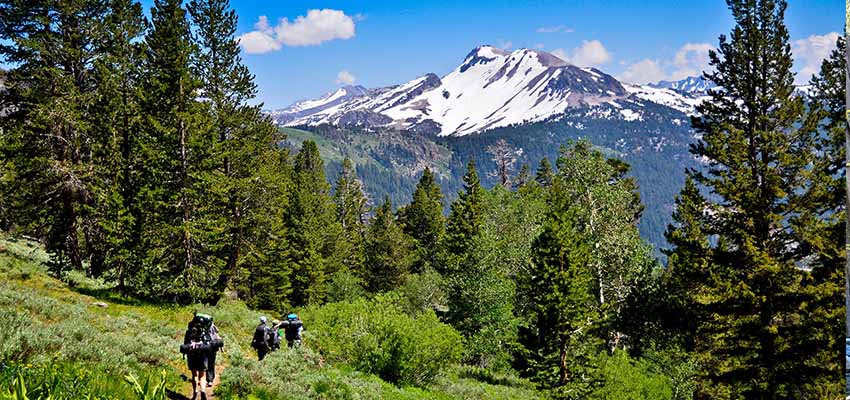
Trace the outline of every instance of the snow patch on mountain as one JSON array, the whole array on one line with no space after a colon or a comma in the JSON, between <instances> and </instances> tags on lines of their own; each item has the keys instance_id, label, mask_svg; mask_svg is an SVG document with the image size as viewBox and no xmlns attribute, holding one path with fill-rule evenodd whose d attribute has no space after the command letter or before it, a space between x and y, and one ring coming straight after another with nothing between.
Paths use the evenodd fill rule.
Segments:
<instances>
[{"instance_id":1,"label":"snow patch on mountain","mask_svg":"<svg viewBox=\"0 0 850 400\"><path fill-rule=\"evenodd\" d=\"M703 95L707 94L709 90L715 88L716 86L712 81L708 80L701 76L691 76L680 80L674 81L660 81L656 83L647 85L653 88L662 89L669 89L683 94L692 95Z\"/></svg>"},{"instance_id":2,"label":"snow patch on mountain","mask_svg":"<svg viewBox=\"0 0 850 400\"><path fill-rule=\"evenodd\" d=\"M613 77L597 69L575 66L547 52L529 49L521 49L511 52L490 46L482 46L472 50L459 66L441 78L430 73L396 86L368 89L358 86L347 86L314 100L302 100L285 109L268 113L278 124L292 126L325 124L386 127L442 135L466 135L504 126L548 120L572 108L595 108L594 117L641 121L643 117L638 109L646 102L653 102L690 114L700 99L675 90L620 83ZM595 109L599 105L608 105L620 111L615 112L607 107Z\"/></svg>"}]
</instances>

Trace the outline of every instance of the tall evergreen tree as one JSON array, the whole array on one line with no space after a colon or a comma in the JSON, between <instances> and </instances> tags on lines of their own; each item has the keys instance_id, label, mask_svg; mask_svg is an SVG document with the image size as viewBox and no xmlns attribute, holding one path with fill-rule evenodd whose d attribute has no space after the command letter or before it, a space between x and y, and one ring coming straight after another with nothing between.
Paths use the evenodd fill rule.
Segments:
<instances>
[{"instance_id":1,"label":"tall evergreen tree","mask_svg":"<svg viewBox=\"0 0 850 400\"><path fill-rule=\"evenodd\" d=\"M839 305L842 297L841 278L847 261L846 242L847 238L846 209L848 198L844 186L847 178L845 164L847 154L845 144L848 126L844 117L846 93L846 43L844 37L839 37L835 48L823 62L819 74L812 77L809 107L813 116L821 121L821 132L815 140L816 153L812 168L806 172L810 185L800 200L802 211L794 221L799 230L804 231L799 240L804 253L810 260L811 273L803 277L800 299L805 303L804 310L810 317L798 330L796 339L805 351L814 356L796 369L814 375L820 375L824 381L832 381L841 371L845 360L832 357L843 350L839 320L845 319L845 328L850 323L845 318Z\"/></svg>"},{"instance_id":2,"label":"tall evergreen tree","mask_svg":"<svg viewBox=\"0 0 850 400\"><path fill-rule=\"evenodd\" d=\"M204 202L207 215L202 220L205 230L212 232L211 245L214 256L206 264L207 273L216 278L216 285L220 291L228 285L240 266L247 239L255 237L255 233L269 227L258 223L265 219L260 214L275 212L262 206L262 190L257 189L258 184L269 186L267 181L255 179L262 167L259 163L275 156L267 153L277 152L277 143L280 139L277 129L261 114L261 105L250 106L246 103L256 96L257 88L253 76L242 62L239 48L235 35L238 17L227 0L191 0L187 7L195 26L194 42L197 50L192 57L193 72L199 78L204 100L208 103L210 123L208 135L213 145L210 155L213 165L200 177L209 182L210 189Z\"/></svg>"},{"instance_id":3,"label":"tall evergreen tree","mask_svg":"<svg viewBox=\"0 0 850 400\"><path fill-rule=\"evenodd\" d=\"M91 126L96 87L92 64L97 58L103 31L102 23L109 10L101 1L10 1L0 2L0 38L4 43L0 48L0 56L5 62L17 66L6 74L2 102L4 110L10 110L3 115L3 159L7 161L9 175L7 193L12 196L12 205L9 210L21 229L38 237L44 237L47 250L51 255L55 273L69 268L82 270L84 261L91 255L100 260L103 256L93 246L97 238L87 234L98 228L90 213L99 193L93 193L93 144L97 140Z\"/></svg>"},{"instance_id":4,"label":"tall evergreen tree","mask_svg":"<svg viewBox=\"0 0 850 400\"><path fill-rule=\"evenodd\" d=\"M323 161L320 157L318 148L314 142L308 140L304 142L294 161L294 190L289 208L286 212L286 223L288 227L288 241L291 246L290 255L293 267L291 305L300 305L320 303L325 300L327 277L338 270L339 266L333 258L341 232L341 227L336 218L336 208L330 196L330 186L326 180Z\"/></svg>"},{"instance_id":5,"label":"tall evergreen tree","mask_svg":"<svg viewBox=\"0 0 850 400\"><path fill-rule=\"evenodd\" d=\"M433 173L426 167L414 191L412 202L407 206L399 210L399 217L404 231L414 239L416 243L418 258L413 268L415 272L423 272L428 266L436 267L440 243L445 231L445 219L443 215L443 195Z\"/></svg>"},{"instance_id":6,"label":"tall evergreen tree","mask_svg":"<svg viewBox=\"0 0 850 400\"><path fill-rule=\"evenodd\" d=\"M212 294L207 291L214 285L214 278L205 273L203 252L198 251L209 237L196 221L203 216L196 212L201 201L197 195L205 190L206 182L195 178L210 168L210 161L206 153L213 145L204 134L208 131L203 125L206 120L203 116L204 109L196 100L201 84L191 69L190 60L196 50L190 35L189 21L180 0L156 0L151 11L152 29L146 38L147 58L143 105L149 141L145 145L144 165L145 183L141 189L144 200L143 212L138 217L143 218L145 229L142 236L146 242L146 266L141 273L138 289L148 296L164 293L176 300L185 301L206 299Z\"/></svg>"},{"instance_id":7,"label":"tall evergreen tree","mask_svg":"<svg viewBox=\"0 0 850 400\"><path fill-rule=\"evenodd\" d=\"M794 95L792 60L784 19L785 1L728 0L735 24L730 37L721 36L718 50L710 52L710 63L715 71L705 76L725 90L712 91L711 99L697 107L697 117L692 118L692 126L703 135L691 152L709 162L705 171L687 171L697 188L687 187L681 198L679 220L670 232L678 246L671 251L671 260L676 260L669 281L678 282L677 292L685 294L684 303L704 318L684 325L683 330L693 335L693 350L702 364L698 396L709 397L785 398L813 396L812 386L822 377L816 358L800 359L806 346L800 342L800 333L813 319L812 309L805 299L811 273L804 268L812 249L806 242L815 221L807 212L813 205L809 200L809 172L814 156L816 117L807 118L803 98ZM695 192L705 189L714 195L702 200Z\"/></svg>"},{"instance_id":8,"label":"tall evergreen tree","mask_svg":"<svg viewBox=\"0 0 850 400\"><path fill-rule=\"evenodd\" d=\"M258 169L254 173L254 177L243 180L255 183L244 187L248 189L242 203L252 205L242 213L246 227L240 266L232 277L231 285L252 307L285 311L292 305L291 299L293 274L290 240L293 235L289 212L294 196L293 169L287 151L271 152L262 151L257 154Z\"/></svg>"},{"instance_id":9,"label":"tall evergreen tree","mask_svg":"<svg viewBox=\"0 0 850 400\"><path fill-rule=\"evenodd\" d=\"M110 3L108 14L103 22L104 34L100 49L103 54L95 63L98 94L95 104L93 125L100 134L95 156L99 161L95 166L100 201L93 211L97 218L103 236L100 244L104 249L101 262L92 261L90 269L95 276L110 268L117 281L119 291L123 293L126 289L126 278L130 270L141 268L139 239L141 227L135 217L144 211L138 208L139 160L140 147L144 133L140 101L143 69L144 46L139 40L148 28L140 4L134 0L117 0Z\"/></svg>"},{"instance_id":10,"label":"tall evergreen tree","mask_svg":"<svg viewBox=\"0 0 850 400\"><path fill-rule=\"evenodd\" d=\"M336 182L333 200L336 207L337 221L341 224L342 232L341 242L337 244L339 261L344 268L358 274L363 264L363 243L365 231L365 220L369 211L369 204L361 182L357 176L353 165L347 157L343 162L341 173Z\"/></svg>"},{"instance_id":11,"label":"tall evergreen tree","mask_svg":"<svg viewBox=\"0 0 850 400\"><path fill-rule=\"evenodd\" d=\"M551 187L554 177L554 173L552 169L551 163L549 162L548 158L544 157L541 160L537 170L535 179L540 186L545 187Z\"/></svg>"},{"instance_id":12,"label":"tall evergreen tree","mask_svg":"<svg viewBox=\"0 0 850 400\"><path fill-rule=\"evenodd\" d=\"M464 189L459 192L459 197L451 206L451 213L448 220L443 249L443 254L439 271L447 277L449 306L447 317L450 322L467 337L474 336L483 326L469 323L477 309L480 284L479 255L478 251L482 234L485 214L484 199L485 192L481 185L475 166L474 160L470 160L467 165L467 172L464 176Z\"/></svg>"},{"instance_id":13,"label":"tall evergreen tree","mask_svg":"<svg viewBox=\"0 0 850 400\"><path fill-rule=\"evenodd\" d=\"M414 259L413 244L409 236L404 233L393 215L391 200L387 197L384 202L378 209L369 227L365 247L366 261L365 265L367 269L365 279L368 290L375 293L394 289L402 284L405 277L408 273Z\"/></svg>"},{"instance_id":14,"label":"tall evergreen tree","mask_svg":"<svg viewBox=\"0 0 850 400\"><path fill-rule=\"evenodd\" d=\"M445 242L445 249L449 258L448 263L453 265L449 265L448 269L457 269L462 260L469 252L476 237L481 231L484 210L482 201L483 191L475 166L474 160L470 159L467 165L467 171L463 178L464 186L456 201L451 204L451 213L447 222Z\"/></svg>"},{"instance_id":15,"label":"tall evergreen tree","mask_svg":"<svg viewBox=\"0 0 850 400\"><path fill-rule=\"evenodd\" d=\"M593 362L602 344L598 334L602 318L595 295L597 289L591 264L591 252L592 244L580 228L581 223L576 208L562 206L569 201L561 184L556 182L549 197L561 206L551 207L547 215L542 234L532 243L532 258L528 273L520 278L521 291L528 296L529 325L520 329L527 374L544 388L550 389L554 398L581 398L586 396L592 388L594 377Z\"/></svg>"}]
</instances>

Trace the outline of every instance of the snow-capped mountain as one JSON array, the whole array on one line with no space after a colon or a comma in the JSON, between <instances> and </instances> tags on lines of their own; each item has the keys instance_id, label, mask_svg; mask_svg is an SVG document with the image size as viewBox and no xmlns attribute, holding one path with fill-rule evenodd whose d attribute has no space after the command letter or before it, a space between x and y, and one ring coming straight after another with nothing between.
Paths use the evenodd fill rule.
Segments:
<instances>
[{"instance_id":1,"label":"snow-capped mountain","mask_svg":"<svg viewBox=\"0 0 850 400\"><path fill-rule=\"evenodd\" d=\"M340 88L335 91L328 93L317 99L311 100L302 100L295 103L285 109L272 111L268 112L277 123L284 124L287 122L326 110L352 99L368 93L367 89L359 85L355 86L348 85Z\"/></svg>"},{"instance_id":2,"label":"snow-capped mountain","mask_svg":"<svg viewBox=\"0 0 850 400\"><path fill-rule=\"evenodd\" d=\"M388 127L412 131L461 136L500 127L549 119L563 113L568 109L609 104L618 106L622 103L634 101L651 101L685 112L691 112L695 101L692 97L669 89L623 84L613 77L595 68L586 68L573 65L548 52L526 49L509 52L490 46L482 46L472 50L458 67L441 78L430 73L400 85L373 89L347 86L315 100L300 101L285 109L268 112L278 124L292 126L311 126L325 123L340 126ZM639 117L630 113L625 119L635 119Z\"/></svg>"},{"instance_id":3,"label":"snow-capped mountain","mask_svg":"<svg viewBox=\"0 0 850 400\"><path fill-rule=\"evenodd\" d=\"M658 89L669 89L685 95L706 95L710 89L717 87L717 85L701 76L692 76L676 81L665 81L663 80L653 84L649 84L648 86Z\"/></svg>"}]
</instances>

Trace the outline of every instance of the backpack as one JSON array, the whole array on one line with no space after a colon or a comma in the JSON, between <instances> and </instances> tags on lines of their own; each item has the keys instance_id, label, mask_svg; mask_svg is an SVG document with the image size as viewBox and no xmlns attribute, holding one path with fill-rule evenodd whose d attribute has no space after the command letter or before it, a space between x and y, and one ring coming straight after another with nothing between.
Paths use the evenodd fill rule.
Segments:
<instances>
[{"instance_id":1,"label":"backpack","mask_svg":"<svg viewBox=\"0 0 850 400\"><path fill-rule=\"evenodd\" d=\"M215 350L217 350L223 347L224 343L223 339L218 332L217 328L212 324L208 330L209 334L211 347Z\"/></svg>"},{"instance_id":2,"label":"backpack","mask_svg":"<svg viewBox=\"0 0 850 400\"><path fill-rule=\"evenodd\" d=\"M289 320L287 325L285 326L285 330L286 340L289 341L299 340L300 338L301 329L303 324L300 320Z\"/></svg>"},{"instance_id":3,"label":"backpack","mask_svg":"<svg viewBox=\"0 0 850 400\"><path fill-rule=\"evenodd\" d=\"M211 347L210 342L209 331L206 327L204 322L199 320L196 316L190 323L187 329L186 338L186 343L180 346L180 352L184 354L191 354L209 351Z\"/></svg>"},{"instance_id":4,"label":"backpack","mask_svg":"<svg viewBox=\"0 0 850 400\"><path fill-rule=\"evenodd\" d=\"M252 342L251 344L253 348L258 349L268 349L268 344L267 340L268 338L268 329L265 324L259 324L255 330Z\"/></svg>"}]
</instances>

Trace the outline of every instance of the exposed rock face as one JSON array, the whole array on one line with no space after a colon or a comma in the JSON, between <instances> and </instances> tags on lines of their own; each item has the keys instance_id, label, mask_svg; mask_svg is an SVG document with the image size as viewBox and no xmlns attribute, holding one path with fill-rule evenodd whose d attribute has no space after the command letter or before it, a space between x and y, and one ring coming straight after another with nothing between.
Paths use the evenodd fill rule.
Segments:
<instances>
[{"instance_id":1,"label":"exposed rock face","mask_svg":"<svg viewBox=\"0 0 850 400\"><path fill-rule=\"evenodd\" d=\"M393 121L391 118L382 114L368 110L351 110L353 111L348 111L340 115L336 122L339 126L354 127L366 127L386 125Z\"/></svg>"}]
</instances>

